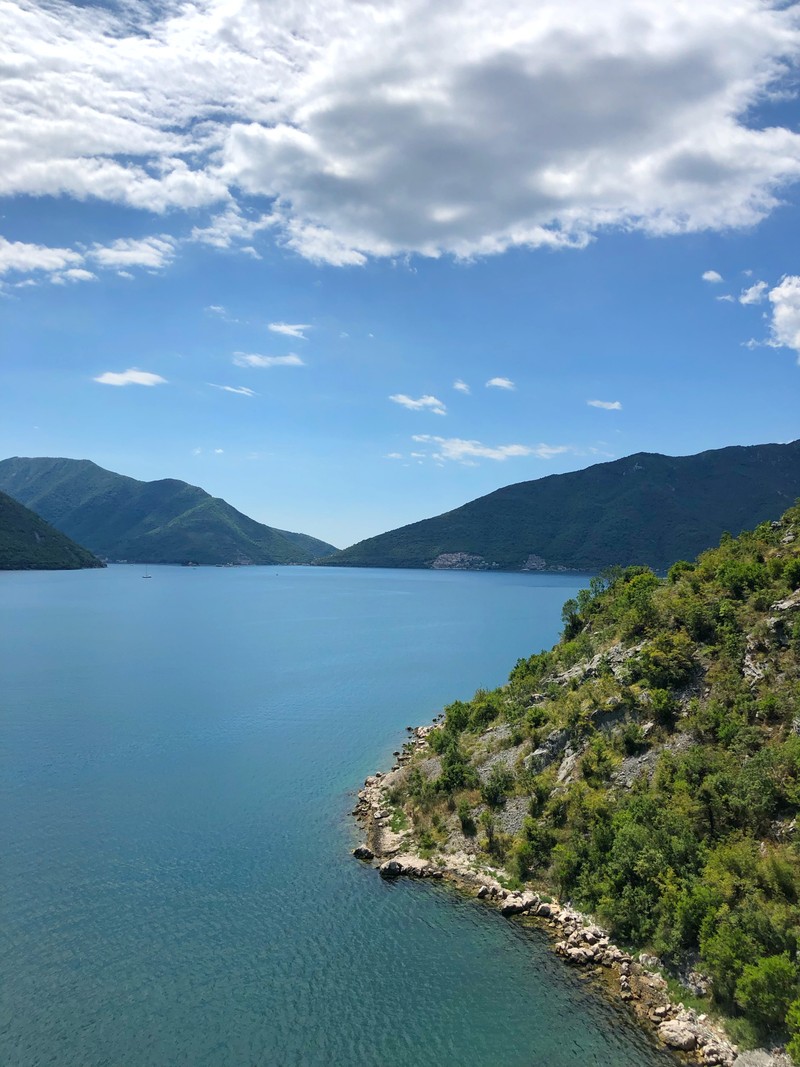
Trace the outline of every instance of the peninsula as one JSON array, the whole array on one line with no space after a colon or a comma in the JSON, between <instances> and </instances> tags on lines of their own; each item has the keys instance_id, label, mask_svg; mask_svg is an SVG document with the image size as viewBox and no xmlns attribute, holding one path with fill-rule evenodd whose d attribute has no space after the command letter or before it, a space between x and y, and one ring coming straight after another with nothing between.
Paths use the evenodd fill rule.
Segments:
<instances>
[{"instance_id":1,"label":"peninsula","mask_svg":"<svg viewBox=\"0 0 800 1067\"><path fill-rule=\"evenodd\" d=\"M450 877L504 911L546 923L567 962L608 972L620 995L655 1026L665 1045L691 1053L705 1064L731 1064L739 1047L787 1041L790 1053L800 1062L800 972L798 965L800 862L795 838L800 802L800 502L778 519L721 542L692 562L677 561L663 580L645 567L613 568L564 606L562 639L554 648L518 661L505 686L450 704L434 723L414 730L390 772L367 779L356 811L368 834L356 856L379 861L382 875Z\"/></svg>"}]
</instances>

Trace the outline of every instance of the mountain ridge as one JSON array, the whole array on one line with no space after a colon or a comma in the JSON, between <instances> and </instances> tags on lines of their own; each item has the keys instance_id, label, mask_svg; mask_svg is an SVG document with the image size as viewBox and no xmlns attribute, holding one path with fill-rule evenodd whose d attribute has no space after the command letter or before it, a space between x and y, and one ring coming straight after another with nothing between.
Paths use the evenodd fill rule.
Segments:
<instances>
[{"instance_id":1,"label":"mountain ridge","mask_svg":"<svg viewBox=\"0 0 800 1067\"><path fill-rule=\"evenodd\" d=\"M0 488L72 538L88 546L94 552L107 558L150 563L218 563L287 564L308 563L336 549L332 545L303 533L281 531L251 519L225 501L183 481L168 478L145 482L104 469L91 461L49 457L13 457L0 462Z\"/></svg>"},{"instance_id":2,"label":"mountain ridge","mask_svg":"<svg viewBox=\"0 0 800 1067\"><path fill-rule=\"evenodd\" d=\"M736 534L768 518L777 518L800 494L800 440L784 444L733 446L681 457L642 452L577 471L511 484L444 513L387 532L352 545L325 560L324 565L464 569L595 571L614 564L641 564L665 571L677 558L696 555L726 531Z\"/></svg>"}]
</instances>

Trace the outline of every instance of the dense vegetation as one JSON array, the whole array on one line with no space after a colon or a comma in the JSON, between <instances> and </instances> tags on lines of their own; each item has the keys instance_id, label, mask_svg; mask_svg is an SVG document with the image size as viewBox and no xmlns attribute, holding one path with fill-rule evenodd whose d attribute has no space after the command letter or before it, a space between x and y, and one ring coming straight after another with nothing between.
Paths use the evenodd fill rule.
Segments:
<instances>
[{"instance_id":1,"label":"dense vegetation","mask_svg":"<svg viewBox=\"0 0 800 1067\"><path fill-rule=\"evenodd\" d=\"M73 569L103 567L102 563L89 552L52 527L37 515L0 491L0 569L6 570L55 569Z\"/></svg>"},{"instance_id":2,"label":"dense vegetation","mask_svg":"<svg viewBox=\"0 0 800 1067\"><path fill-rule=\"evenodd\" d=\"M772 1034L795 1033L791 1050L800 1061L800 853L796 823L800 801L800 502L777 521L734 538L729 535L693 563L677 562L663 580L644 567L617 568L596 579L564 608L564 633L558 646L517 663L506 686L448 706L442 727L430 735L430 751L412 762L393 799L412 818L419 846L431 852L464 849L505 868L513 881L533 880L601 917L619 942L655 953L677 971L692 966L711 977L714 1006L730 1017L738 1040L756 1042Z\"/></svg>"},{"instance_id":3,"label":"dense vegetation","mask_svg":"<svg viewBox=\"0 0 800 1067\"><path fill-rule=\"evenodd\" d=\"M642 453L581 471L513 484L447 513L362 541L325 561L326 565L400 567L428 567L443 553L465 553L482 557L488 565L511 570L523 569L529 556L536 555L548 569L563 568L593 572L614 564L645 564L663 572L678 558L692 557L718 540L725 529L737 533L767 519L775 519L800 495L800 440L790 444L727 448L679 458Z\"/></svg>"},{"instance_id":4,"label":"dense vegetation","mask_svg":"<svg viewBox=\"0 0 800 1067\"><path fill-rule=\"evenodd\" d=\"M332 546L307 535L274 529L245 516L219 498L213 498L203 490L172 478L146 483L105 470L90 461L82 460L17 457L0 462L0 488L100 556L134 562L167 563L197 562L206 564L234 562L264 564L306 563L336 550Z\"/></svg>"}]
</instances>

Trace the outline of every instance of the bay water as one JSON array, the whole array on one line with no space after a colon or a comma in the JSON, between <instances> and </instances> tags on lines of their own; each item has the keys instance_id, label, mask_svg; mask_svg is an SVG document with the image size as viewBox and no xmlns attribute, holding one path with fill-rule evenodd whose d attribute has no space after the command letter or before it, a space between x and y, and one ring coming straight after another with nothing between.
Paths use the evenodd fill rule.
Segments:
<instances>
[{"instance_id":1,"label":"bay water","mask_svg":"<svg viewBox=\"0 0 800 1067\"><path fill-rule=\"evenodd\" d=\"M585 1065L654 1067L672 1060L550 953L544 937L441 885L384 881L348 854L359 838L349 812L365 775L389 766L408 725L429 721L445 703L502 682L517 658L550 645L558 634L561 604L583 583L574 576L300 568L153 568L147 581L138 567L113 566L103 571L0 574L0 1062L9 1067L554 1067Z\"/></svg>"}]
</instances>

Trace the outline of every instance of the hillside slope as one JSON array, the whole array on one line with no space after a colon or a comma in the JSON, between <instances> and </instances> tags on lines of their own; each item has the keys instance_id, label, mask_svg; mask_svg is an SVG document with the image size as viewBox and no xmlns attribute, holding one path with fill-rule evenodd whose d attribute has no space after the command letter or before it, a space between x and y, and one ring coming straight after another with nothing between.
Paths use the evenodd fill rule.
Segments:
<instances>
[{"instance_id":1,"label":"hillside slope","mask_svg":"<svg viewBox=\"0 0 800 1067\"><path fill-rule=\"evenodd\" d=\"M90 547L93 552L109 558L152 563L240 563L273 564L305 563L336 549L307 535L276 530L245 516L221 499L212 497L202 489L172 478L145 483L104 469L87 460L15 457L0 462L0 488L74 539Z\"/></svg>"},{"instance_id":2,"label":"hillside slope","mask_svg":"<svg viewBox=\"0 0 800 1067\"><path fill-rule=\"evenodd\" d=\"M103 567L102 562L86 550L50 525L33 512L4 493L0 492L0 570L73 569Z\"/></svg>"},{"instance_id":3,"label":"hillside slope","mask_svg":"<svg viewBox=\"0 0 800 1067\"><path fill-rule=\"evenodd\" d=\"M800 1056L800 853L796 827L800 809L800 502L778 520L723 542L691 563L677 562L663 581L646 568L632 567L599 577L564 609L565 634L554 648L518 662L506 686L448 706L444 716L380 783L391 826L404 826L416 852L445 864L447 855L467 854L475 864L504 868L513 884L531 882L595 914L621 944L655 953L674 974L692 972L696 995L706 997L704 1009L725 1012L737 1039L749 1044L795 1033L792 1050Z\"/></svg>"},{"instance_id":4,"label":"hillside slope","mask_svg":"<svg viewBox=\"0 0 800 1067\"><path fill-rule=\"evenodd\" d=\"M800 493L800 440L789 444L731 447L686 457L641 453L578 471L510 485L447 513L365 540L325 560L325 565L392 567L449 566L473 570L493 566L508 570L557 569L596 571L610 565L645 564L662 571L678 558L694 556L727 531L736 533L779 516Z\"/></svg>"}]
</instances>

